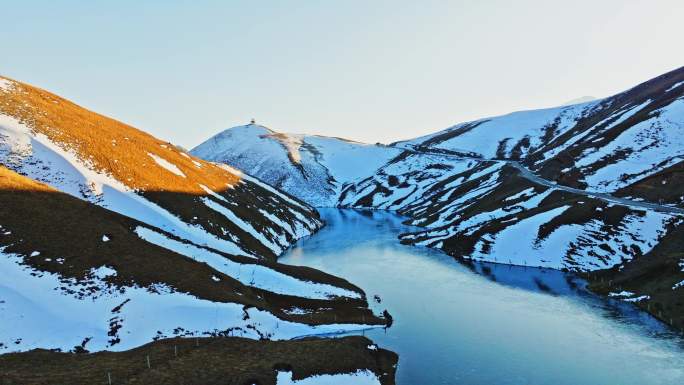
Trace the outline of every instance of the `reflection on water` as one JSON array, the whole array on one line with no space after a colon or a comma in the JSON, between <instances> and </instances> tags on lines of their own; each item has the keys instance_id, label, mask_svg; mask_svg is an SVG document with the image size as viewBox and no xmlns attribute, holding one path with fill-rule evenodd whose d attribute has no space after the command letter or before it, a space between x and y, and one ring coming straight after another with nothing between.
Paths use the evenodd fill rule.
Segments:
<instances>
[{"instance_id":1,"label":"reflection on water","mask_svg":"<svg viewBox=\"0 0 684 385\"><path fill-rule=\"evenodd\" d=\"M605 300L587 292L583 281L569 274L553 270L480 263L462 264L440 252L398 244L397 235L407 229L399 216L388 212L323 209L321 213L328 224L321 232L300 242L281 258L281 262L311 266L345 278L364 289L377 313L387 308L394 317L394 326L387 330L375 330L365 333L383 347L399 353L398 384L661 384L684 384L684 343L653 318L622 302ZM383 301L379 304L371 299L377 294Z\"/></svg>"}]
</instances>

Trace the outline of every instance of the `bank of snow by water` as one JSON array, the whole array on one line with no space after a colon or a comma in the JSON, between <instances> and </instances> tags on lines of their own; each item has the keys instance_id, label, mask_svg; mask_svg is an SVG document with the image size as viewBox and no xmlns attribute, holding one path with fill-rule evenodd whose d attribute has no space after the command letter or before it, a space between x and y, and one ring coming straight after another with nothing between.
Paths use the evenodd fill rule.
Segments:
<instances>
[{"instance_id":1,"label":"bank of snow by water","mask_svg":"<svg viewBox=\"0 0 684 385\"><path fill-rule=\"evenodd\" d=\"M318 375L309 377L299 380L292 380L292 372L278 372L277 379L277 385L380 385L380 382L377 376L370 370L358 370L358 371L351 373L328 375Z\"/></svg>"},{"instance_id":2,"label":"bank of snow by water","mask_svg":"<svg viewBox=\"0 0 684 385\"><path fill-rule=\"evenodd\" d=\"M155 338L178 336L203 336L218 333L249 338L289 339L307 335L328 334L373 328L369 325L339 324L313 326L281 320L267 312L252 308L245 310L242 304L214 302L200 299L186 293L177 292L164 284L146 288L138 287L113 287L107 281L107 277L116 274L115 270L105 266L90 271L88 282L80 282L63 278L56 274L37 271L22 264L23 257L17 255L4 253L0 251L0 352L24 351L36 348L70 350L82 345L90 351L108 350L123 351L151 342Z\"/></svg>"}]
</instances>

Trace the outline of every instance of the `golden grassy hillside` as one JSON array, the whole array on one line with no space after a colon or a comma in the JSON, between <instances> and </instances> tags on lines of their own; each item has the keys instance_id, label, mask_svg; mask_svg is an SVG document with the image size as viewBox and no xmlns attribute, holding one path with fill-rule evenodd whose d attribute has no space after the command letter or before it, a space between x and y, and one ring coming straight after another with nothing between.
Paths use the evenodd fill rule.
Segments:
<instances>
[{"instance_id":1,"label":"golden grassy hillside","mask_svg":"<svg viewBox=\"0 0 684 385\"><path fill-rule=\"evenodd\" d=\"M291 243L297 239L262 213L266 212L295 227L303 227L311 233L321 225L316 211L304 204L293 204L293 199L284 199L255 183L242 183L239 172L234 173L223 167L191 156L172 145L126 124L88 110L54 94L27 84L0 77L5 86L0 88L0 114L14 118L30 129L33 135L43 135L62 149L73 153L92 170L112 177L148 200L160 206L188 224L199 226L214 236L234 243L247 252L266 259L275 260L277 254L250 231L205 204L201 198L208 199L220 206L228 207L230 211L257 231L264 238L279 239L279 235ZM171 165L163 167L153 157ZM181 175L169 169L177 168ZM10 166L3 158L0 163Z\"/></svg>"},{"instance_id":2,"label":"golden grassy hillside","mask_svg":"<svg viewBox=\"0 0 684 385\"><path fill-rule=\"evenodd\" d=\"M72 150L83 160L91 163L96 170L109 174L129 187L140 190L167 191L206 195L197 183L202 184L217 191L225 190L227 185L233 185L238 182L239 177L215 165L182 153L174 146L126 124L88 110L65 99L39 88L7 78L1 78L13 82L13 87L4 91L0 89L0 113L14 117L29 127L36 133L44 134L52 141L66 149ZM148 153L156 155L177 166L188 177L184 178L158 166Z\"/></svg>"}]
</instances>

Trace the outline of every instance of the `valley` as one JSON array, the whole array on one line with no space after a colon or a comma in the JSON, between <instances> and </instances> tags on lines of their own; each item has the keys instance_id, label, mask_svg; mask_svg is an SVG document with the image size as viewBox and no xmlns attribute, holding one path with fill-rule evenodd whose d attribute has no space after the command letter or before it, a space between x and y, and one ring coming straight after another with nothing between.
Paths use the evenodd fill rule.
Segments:
<instances>
[{"instance_id":1,"label":"valley","mask_svg":"<svg viewBox=\"0 0 684 385\"><path fill-rule=\"evenodd\" d=\"M683 1L400 1L21 1L2 3L0 86L0 385L684 385L684 62L678 46L684 33Z\"/></svg>"},{"instance_id":2,"label":"valley","mask_svg":"<svg viewBox=\"0 0 684 385\"><path fill-rule=\"evenodd\" d=\"M176 147L125 124L87 110L49 92L3 77L0 85L0 245L0 353L16 355L3 356L0 383L25 383L36 370L35 365L21 366L33 359L62 359L87 366L82 378L48 367L36 375L51 384L105 377L102 362L120 362L124 367L114 383L134 381L141 375L151 381L157 375L139 372L136 365L126 367L134 350L155 351L172 339L209 338L212 346L244 344L243 339L275 341L383 327L390 322L382 314L370 311L364 290L345 280L311 268L283 265L276 257L298 239L316 232L323 224L313 207L229 166L203 161ZM370 343L353 339L323 340L317 343L338 347L321 349L329 365L321 366L318 374L342 375L361 373L370 381L392 384L393 355L365 353ZM256 363L243 374L236 360L214 361L221 379L224 374L241 384L253 377L267 383L276 381L277 369L297 368L297 361L279 360ZM307 343L285 343L278 350L294 352ZM360 359L342 360L339 355L353 350ZM246 350L258 355L265 343L256 343ZM311 369L296 369L295 376L312 375ZM100 351L121 352L108 361ZM195 357L219 354L203 348Z\"/></svg>"},{"instance_id":3,"label":"valley","mask_svg":"<svg viewBox=\"0 0 684 385\"><path fill-rule=\"evenodd\" d=\"M534 383L577 383L620 377L622 383L676 383L683 378L681 333L684 329L684 172L684 67L610 97L548 109L524 111L459 124L427 136L390 144L366 144L335 137L282 133L254 123L225 130L188 151L125 124L93 112L40 88L0 77L0 297L0 363L11 369L0 373L2 384L81 382L116 374L114 383L157 382L188 377L184 383L220 384L226 376L237 384L274 384L352 381L382 385L447 382L490 383L496 378L521 378ZM48 360L81 367L77 374L46 364ZM565 364L556 370L529 367L529 363ZM640 363L618 374L614 369L627 360ZM213 369L193 374L200 363ZM511 360L521 349L526 360ZM154 355L154 366L140 359ZM558 344L574 348L557 353ZM527 336L532 345L511 335ZM34 366L43 372L32 378Z\"/></svg>"},{"instance_id":4,"label":"valley","mask_svg":"<svg viewBox=\"0 0 684 385\"><path fill-rule=\"evenodd\" d=\"M678 250L684 219L682 177L684 147L682 125L683 118L684 69L680 68L645 82L616 95L583 103L540 110L524 111L462 123L430 135L385 146L356 144L358 148L370 147L390 159L379 167L371 162L356 171L363 176L342 185L335 207L391 210L408 217L407 223L419 228L399 235L402 243L439 249L455 258L571 271L590 279L592 290L607 295L624 294L623 299L649 312L677 330L684 330L684 302L680 293L684 276L684 255ZM269 156L274 151L251 147L249 151L234 153L230 159L210 158L216 161L225 161L274 185L296 184L293 194L316 205L316 200L309 201L310 188L324 184L318 179L307 182L307 158L300 158L301 169L293 168L275 177L250 162ZM239 128L243 133L260 129L250 124ZM226 139L223 145L230 149L233 143ZM319 151L318 159L327 157L325 151ZM307 145L300 145L299 151L306 152ZM303 144L309 137L300 135Z\"/></svg>"}]
</instances>

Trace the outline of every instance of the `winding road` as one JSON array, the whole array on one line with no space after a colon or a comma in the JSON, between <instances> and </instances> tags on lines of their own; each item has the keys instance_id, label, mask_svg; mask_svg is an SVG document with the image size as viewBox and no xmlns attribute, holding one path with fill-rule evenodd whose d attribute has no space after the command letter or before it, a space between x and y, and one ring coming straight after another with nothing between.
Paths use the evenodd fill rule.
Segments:
<instances>
[{"instance_id":1,"label":"winding road","mask_svg":"<svg viewBox=\"0 0 684 385\"><path fill-rule=\"evenodd\" d=\"M561 190L576 194L598 199L611 203L619 205L642 208L671 214L684 215L684 208L677 207L650 202L633 200L631 199L616 197L607 193L593 192L557 184L556 182L541 178L525 167L518 161L495 159L488 159L445 153L437 151L427 151L423 149L409 148L403 147L401 148L413 154L439 156L464 160L472 160L484 162L498 162L505 163L515 168L519 171L521 176L537 184L552 188Z\"/></svg>"}]
</instances>

